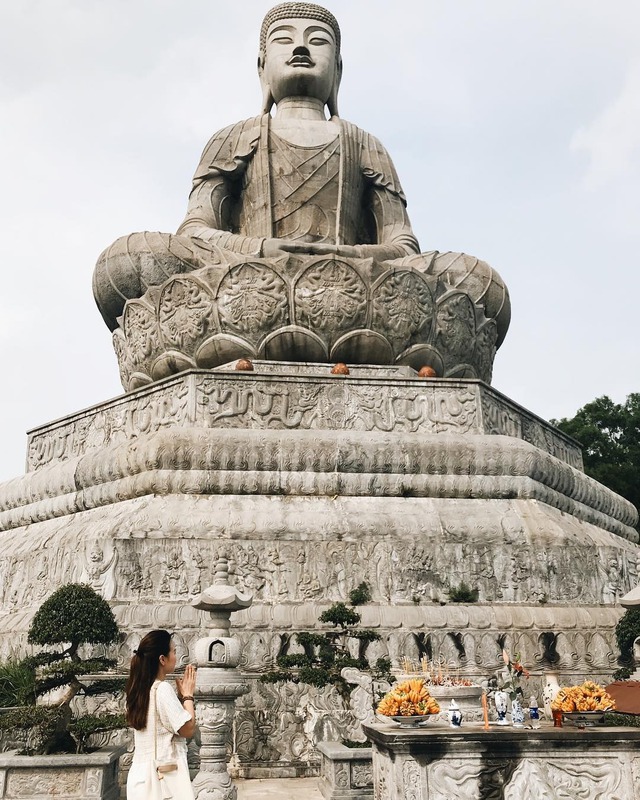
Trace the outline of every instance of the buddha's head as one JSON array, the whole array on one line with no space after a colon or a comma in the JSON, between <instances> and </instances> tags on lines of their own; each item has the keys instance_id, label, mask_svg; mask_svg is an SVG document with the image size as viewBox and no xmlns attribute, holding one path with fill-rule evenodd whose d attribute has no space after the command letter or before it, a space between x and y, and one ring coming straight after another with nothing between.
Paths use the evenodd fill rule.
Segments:
<instances>
[{"instance_id":1,"label":"buddha's head","mask_svg":"<svg viewBox=\"0 0 640 800\"><path fill-rule=\"evenodd\" d=\"M261 27L258 68L263 89L263 111L268 112L273 105L288 97L299 96L313 97L326 104L332 116L338 114L337 97L342 69L340 50L340 30L336 19L329 11L320 6L309 3L290 2L277 5L266 14Z\"/></svg>"}]
</instances>

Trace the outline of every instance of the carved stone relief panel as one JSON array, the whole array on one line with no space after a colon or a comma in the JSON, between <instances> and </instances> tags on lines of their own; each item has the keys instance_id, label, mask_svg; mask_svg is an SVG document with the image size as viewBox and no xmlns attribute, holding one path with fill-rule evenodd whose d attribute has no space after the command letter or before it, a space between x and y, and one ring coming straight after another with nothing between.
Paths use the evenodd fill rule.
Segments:
<instances>
[{"instance_id":1,"label":"carved stone relief panel","mask_svg":"<svg viewBox=\"0 0 640 800\"><path fill-rule=\"evenodd\" d=\"M59 424L48 426L31 434L28 439L27 470L32 471L55 461L63 460L118 443L135 439L138 435L155 431L167 426L174 426L187 423L189 419L190 382L187 376L173 380L170 384L147 390L136 396L123 398L98 406Z\"/></svg>"},{"instance_id":2,"label":"carved stone relief panel","mask_svg":"<svg viewBox=\"0 0 640 800\"><path fill-rule=\"evenodd\" d=\"M355 761L351 763L351 785L355 788L369 788L373 786L373 772L371 762L361 761Z\"/></svg>"},{"instance_id":3,"label":"carved stone relief panel","mask_svg":"<svg viewBox=\"0 0 640 800\"><path fill-rule=\"evenodd\" d=\"M70 767L63 769L53 769L42 772L37 771L14 769L9 769L5 791L8 798L52 797L56 796L72 798L80 796L83 788L83 770Z\"/></svg>"}]
</instances>

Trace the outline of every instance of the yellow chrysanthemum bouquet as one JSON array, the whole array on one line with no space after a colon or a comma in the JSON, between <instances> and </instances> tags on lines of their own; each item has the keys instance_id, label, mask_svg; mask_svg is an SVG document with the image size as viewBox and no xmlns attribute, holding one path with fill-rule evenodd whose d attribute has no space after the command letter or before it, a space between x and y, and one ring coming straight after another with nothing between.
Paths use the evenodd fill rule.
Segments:
<instances>
[{"instance_id":1,"label":"yellow chrysanthemum bouquet","mask_svg":"<svg viewBox=\"0 0 640 800\"><path fill-rule=\"evenodd\" d=\"M560 711L564 713L581 712L601 712L615 708L615 700L603 687L591 681L586 681L581 685L562 688L556 696L551 705L552 710Z\"/></svg>"},{"instance_id":2,"label":"yellow chrysanthemum bouquet","mask_svg":"<svg viewBox=\"0 0 640 800\"><path fill-rule=\"evenodd\" d=\"M440 713L440 707L436 700L431 696L423 679L409 679L395 685L391 691L386 694L377 707L377 712L384 716L395 717L424 716Z\"/></svg>"}]
</instances>

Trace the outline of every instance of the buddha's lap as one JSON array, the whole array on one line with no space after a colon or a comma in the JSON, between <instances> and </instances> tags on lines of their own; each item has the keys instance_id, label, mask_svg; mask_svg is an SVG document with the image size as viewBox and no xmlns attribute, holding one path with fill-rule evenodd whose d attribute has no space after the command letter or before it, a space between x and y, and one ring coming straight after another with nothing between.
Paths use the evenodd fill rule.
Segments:
<instances>
[{"instance_id":1,"label":"buddha's lap","mask_svg":"<svg viewBox=\"0 0 640 800\"><path fill-rule=\"evenodd\" d=\"M254 255L239 254L197 238L156 232L138 232L119 239L99 257L94 276L94 292L100 309L111 329L115 328L127 300L143 297L151 287L160 286L173 277L208 269L208 273L236 273L244 266L271 272L275 276L283 276L288 283L304 274L309 278L322 275L325 288L333 284L349 291L361 283L362 291L374 295L383 285L386 276L394 275L396 283L404 281L404 291L421 290L421 281L407 277L416 273L439 294L449 292L467 295L473 303L481 303L487 318L495 319L498 327L498 344L502 341L509 325L510 307L508 292L500 276L487 263L467 254L428 252L389 261L295 254L274 261Z\"/></svg>"}]
</instances>

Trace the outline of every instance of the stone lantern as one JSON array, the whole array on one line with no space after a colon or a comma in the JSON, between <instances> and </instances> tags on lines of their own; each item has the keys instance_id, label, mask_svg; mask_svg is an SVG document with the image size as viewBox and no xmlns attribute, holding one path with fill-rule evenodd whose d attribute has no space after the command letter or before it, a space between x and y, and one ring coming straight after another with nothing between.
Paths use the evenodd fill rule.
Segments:
<instances>
[{"instance_id":1,"label":"stone lantern","mask_svg":"<svg viewBox=\"0 0 640 800\"><path fill-rule=\"evenodd\" d=\"M208 636L198 639L195 645L195 656L198 669L197 686L195 691L196 707L196 719L201 733L200 769L192 782L196 800L236 800L237 791L227 770L226 747L233 723L235 699L246 692L248 688L238 670L241 652L240 643L229 635L231 613L249 607L252 602L252 595L241 593L229 584L228 561L226 554L221 554L216 564L213 584L191 602L194 607L210 613L211 621Z\"/></svg>"}]
</instances>

